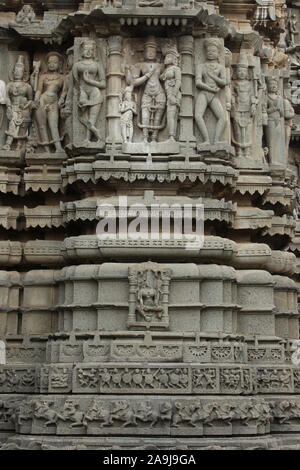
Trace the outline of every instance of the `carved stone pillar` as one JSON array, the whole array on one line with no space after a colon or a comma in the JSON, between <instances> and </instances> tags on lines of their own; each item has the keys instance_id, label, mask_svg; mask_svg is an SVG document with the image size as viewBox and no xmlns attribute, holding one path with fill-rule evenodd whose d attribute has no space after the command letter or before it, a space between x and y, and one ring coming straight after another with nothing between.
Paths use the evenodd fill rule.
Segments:
<instances>
[{"instance_id":1,"label":"carved stone pillar","mask_svg":"<svg viewBox=\"0 0 300 470\"><path fill-rule=\"evenodd\" d=\"M107 79L107 134L106 143L111 144L122 143L121 135L119 125L120 116L119 111L119 102L122 85L121 56L122 40L121 36L111 36L108 41L108 56Z\"/></svg>"},{"instance_id":2,"label":"carved stone pillar","mask_svg":"<svg viewBox=\"0 0 300 470\"><path fill-rule=\"evenodd\" d=\"M193 128L194 119L193 102L194 99L193 94L194 70L194 38L189 35L179 37L178 45L178 49L181 56L182 82L182 99L180 113L180 136L179 140L182 142L195 142L196 140Z\"/></svg>"},{"instance_id":3,"label":"carved stone pillar","mask_svg":"<svg viewBox=\"0 0 300 470\"><path fill-rule=\"evenodd\" d=\"M4 145L6 137L5 131L7 127L6 109L4 96L3 95L5 92L5 87L4 83L7 84L9 80L8 74L9 66L8 46L8 42L0 36L0 60L1 74L0 78L2 83L1 85L0 110L0 148Z\"/></svg>"}]
</instances>

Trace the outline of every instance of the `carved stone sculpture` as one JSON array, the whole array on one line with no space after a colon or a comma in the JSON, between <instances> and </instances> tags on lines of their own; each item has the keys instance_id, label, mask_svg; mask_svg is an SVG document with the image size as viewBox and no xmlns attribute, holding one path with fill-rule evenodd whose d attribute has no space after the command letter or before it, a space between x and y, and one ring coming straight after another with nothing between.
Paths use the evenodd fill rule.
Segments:
<instances>
[{"instance_id":1,"label":"carved stone sculpture","mask_svg":"<svg viewBox=\"0 0 300 470\"><path fill-rule=\"evenodd\" d=\"M128 322L129 326L139 325L148 328L152 326L159 325L163 327L168 324L167 300L168 296L168 287L171 273L169 269L163 269L154 263L149 262L144 264L133 267L129 270L129 277L131 288L130 308Z\"/></svg>"},{"instance_id":2,"label":"carved stone sculpture","mask_svg":"<svg viewBox=\"0 0 300 470\"><path fill-rule=\"evenodd\" d=\"M53 146L56 152L64 152L61 143L62 138L60 135L59 126L60 108L63 107L67 92L65 82L65 78L62 72L63 63L63 59L61 55L55 52L50 52L46 58L46 72L39 74L38 68L35 68L31 77L32 83L36 82L38 75L37 87L35 91L34 104L36 110L34 114L37 132L37 140L36 145L43 148L49 154Z\"/></svg>"},{"instance_id":3,"label":"carved stone sculpture","mask_svg":"<svg viewBox=\"0 0 300 470\"><path fill-rule=\"evenodd\" d=\"M165 57L164 63L166 67L161 77L161 79L164 83L167 99L167 124L169 137L170 141L175 141L178 118L178 114L180 107L182 95L181 92L181 70L178 64L179 59L179 55L175 44L167 42L164 49Z\"/></svg>"},{"instance_id":4,"label":"carved stone sculpture","mask_svg":"<svg viewBox=\"0 0 300 470\"><path fill-rule=\"evenodd\" d=\"M36 20L36 16L34 11L31 5L24 5L17 15L15 21L18 26L26 26L30 25L34 23L38 23L38 20Z\"/></svg>"},{"instance_id":5,"label":"carved stone sculpture","mask_svg":"<svg viewBox=\"0 0 300 470\"><path fill-rule=\"evenodd\" d=\"M127 86L123 91L120 98L120 109L121 117L120 122L121 132L122 138L124 143L133 141L133 136L134 126L133 119L136 114L137 116L137 107L133 92L133 86Z\"/></svg>"},{"instance_id":6,"label":"carved stone sculpture","mask_svg":"<svg viewBox=\"0 0 300 470\"><path fill-rule=\"evenodd\" d=\"M143 92L141 103L141 121L138 125L142 129L144 142L148 143L149 134L151 133L151 139L153 142L157 142L158 132L163 126L161 123L166 104L166 95L164 90L160 81L160 77L163 70L163 65L157 61L157 42L155 36L149 36L146 41L144 47L144 53L145 61L135 65L132 72L132 85L135 87L140 86L146 82Z\"/></svg>"},{"instance_id":7,"label":"carved stone sculpture","mask_svg":"<svg viewBox=\"0 0 300 470\"><path fill-rule=\"evenodd\" d=\"M233 141L237 149L237 157L244 157L249 158L251 155L253 124L253 118L255 114L257 101L250 80L247 56L246 52L241 52L236 69L237 80L233 83L232 106L231 112L233 123Z\"/></svg>"},{"instance_id":8,"label":"carved stone sculpture","mask_svg":"<svg viewBox=\"0 0 300 470\"><path fill-rule=\"evenodd\" d=\"M267 77L267 89L268 93L267 98L267 105L268 123L266 127L266 139L269 152L270 161L274 164L281 164L285 165L287 160L287 152L286 139L285 122L293 118L294 112L288 100L285 100L280 93L279 88L279 80L275 77Z\"/></svg>"},{"instance_id":9,"label":"carved stone sculpture","mask_svg":"<svg viewBox=\"0 0 300 470\"><path fill-rule=\"evenodd\" d=\"M73 75L76 87L77 87L79 96L78 103L78 111L79 121L86 127L86 138L82 145L88 145L93 141L100 141L101 139L97 124L103 101L103 94L102 90L106 87L103 69L101 63L98 62L97 58L95 41L89 40L83 40L81 46L81 59L74 64L73 69Z\"/></svg>"},{"instance_id":10,"label":"carved stone sculpture","mask_svg":"<svg viewBox=\"0 0 300 470\"><path fill-rule=\"evenodd\" d=\"M289 39L289 46L291 47L295 46L297 42L296 38L298 37L299 32L297 27L298 23L297 17L295 13L291 13L287 22L287 26Z\"/></svg>"},{"instance_id":11,"label":"carved stone sculpture","mask_svg":"<svg viewBox=\"0 0 300 470\"><path fill-rule=\"evenodd\" d=\"M28 82L29 78L28 71L26 72L25 67L24 56L20 55L14 67L12 74L12 81L7 86L7 95L6 99L7 113L7 117L9 122L8 129L6 132L7 135L6 142L3 148L5 150L11 150L13 142L16 141L16 149L19 150L23 147L24 149L24 143L28 137L28 132L31 121L31 114L33 106L33 91L31 86Z\"/></svg>"},{"instance_id":12,"label":"carved stone sculpture","mask_svg":"<svg viewBox=\"0 0 300 470\"><path fill-rule=\"evenodd\" d=\"M196 86L200 91L197 98L195 106L195 119L199 128L203 141L203 145L210 144L208 129L205 120L205 112L209 107L217 120L216 124L214 140L212 143L217 144L221 142L221 138L227 121L226 113L221 103L219 96L220 90L226 86L227 82L225 67L219 63L219 54L221 46L220 41L214 38L209 38L204 41L204 45L206 57L206 62L198 66L196 72Z\"/></svg>"},{"instance_id":13,"label":"carved stone sculpture","mask_svg":"<svg viewBox=\"0 0 300 470\"><path fill-rule=\"evenodd\" d=\"M0 449L31 450L184 450L300 447L300 342L299 338L300 174L300 105L298 81L300 74L300 1L284 0L83 0L79 3L72 0L27 0L36 10L38 23L31 7L16 16L16 10L23 0L1 0L0 11L0 248ZM176 465L176 455L166 463Z\"/></svg>"}]
</instances>

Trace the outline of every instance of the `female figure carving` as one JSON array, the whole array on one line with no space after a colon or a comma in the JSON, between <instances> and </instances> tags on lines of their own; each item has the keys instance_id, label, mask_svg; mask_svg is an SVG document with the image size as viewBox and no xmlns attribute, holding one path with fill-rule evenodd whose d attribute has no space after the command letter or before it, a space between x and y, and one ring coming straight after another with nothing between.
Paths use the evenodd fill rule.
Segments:
<instances>
[{"instance_id":1,"label":"female figure carving","mask_svg":"<svg viewBox=\"0 0 300 470\"><path fill-rule=\"evenodd\" d=\"M104 99L101 90L106 87L104 74L100 64L96 59L96 43L92 40L85 40L81 46L81 59L73 65L73 76L79 92L78 104L79 112L79 120L87 128L86 139L83 145L88 145L91 143L93 135L99 142L101 140L99 131L96 126Z\"/></svg>"},{"instance_id":2,"label":"female figure carving","mask_svg":"<svg viewBox=\"0 0 300 470\"><path fill-rule=\"evenodd\" d=\"M55 145L55 152L63 152L59 130L59 120L60 108L62 108L64 103L67 91L66 92L65 78L62 72L63 61L61 55L55 52L50 52L47 56L47 72L42 74L39 78L37 89L35 96L35 104L36 108L35 115L39 139L38 144L44 146L47 152L50 152L50 145ZM38 69L36 69L33 74L37 73ZM34 81L34 77L32 74L32 78Z\"/></svg>"},{"instance_id":3,"label":"female figure carving","mask_svg":"<svg viewBox=\"0 0 300 470\"><path fill-rule=\"evenodd\" d=\"M7 137L6 142L3 148L10 151L14 140L17 140L17 149L20 149L24 140L28 138L28 131L31 121L31 114L33 102L33 91L31 86L25 76L25 70L24 57L20 54L13 70L13 80L8 84L7 89L6 103L7 107L7 117L9 121L8 128L6 132Z\"/></svg>"},{"instance_id":4,"label":"female figure carving","mask_svg":"<svg viewBox=\"0 0 300 470\"><path fill-rule=\"evenodd\" d=\"M181 88L181 70L178 64L179 59L179 55L176 48L169 47L166 52L164 63L166 68L161 76L161 80L164 82L167 99L167 124L169 136L169 141L175 141L178 117L178 114L181 102L182 95L180 90Z\"/></svg>"}]
</instances>

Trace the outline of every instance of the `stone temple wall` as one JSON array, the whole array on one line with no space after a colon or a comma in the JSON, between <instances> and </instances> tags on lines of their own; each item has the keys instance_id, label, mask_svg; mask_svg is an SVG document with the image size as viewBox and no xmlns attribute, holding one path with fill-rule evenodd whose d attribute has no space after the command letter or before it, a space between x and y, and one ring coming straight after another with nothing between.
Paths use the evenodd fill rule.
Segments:
<instances>
[{"instance_id":1,"label":"stone temple wall","mask_svg":"<svg viewBox=\"0 0 300 470\"><path fill-rule=\"evenodd\" d=\"M0 449L208 449L299 448L300 418L300 360L299 356L300 192L299 186L300 92L300 2L280 0L208 0L106 0L23 2L2 0L0 15ZM203 206L204 244L192 248L187 234L178 239L175 232L175 211L171 215L171 234L166 238L162 229L164 206L192 207L189 218L194 228L197 221L196 205ZM127 198L128 207L157 208L157 238L120 236L123 218L120 197ZM99 237L100 205L110 206L119 232L115 238ZM145 220L139 216L140 229Z\"/></svg>"}]
</instances>

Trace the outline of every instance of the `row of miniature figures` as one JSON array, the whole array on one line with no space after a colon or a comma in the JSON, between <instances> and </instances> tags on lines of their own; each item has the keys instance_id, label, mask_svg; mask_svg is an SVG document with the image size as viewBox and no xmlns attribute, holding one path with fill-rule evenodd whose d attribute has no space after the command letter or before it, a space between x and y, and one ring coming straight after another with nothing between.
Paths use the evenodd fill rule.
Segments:
<instances>
[{"instance_id":1,"label":"row of miniature figures","mask_svg":"<svg viewBox=\"0 0 300 470\"><path fill-rule=\"evenodd\" d=\"M195 75L194 90L191 97L194 101L192 112L195 124L195 139L198 143L198 150L219 146L234 145L237 157L264 161L266 154L271 163L286 164L294 112L289 94L288 78L283 88L283 79L276 69L263 71L259 60L242 49L233 65L231 52L225 49L220 38L209 38L201 40L201 50L195 52L195 61L190 70L183 69L175 40L166 39L150 36L143 42L142 57L137 59L139 51L123 50L122 78L116 90L110 90L111 96L119 92L119 133L113 137L117 143L123 140L123 145L129 149L129 153L134 153L134 145L141 152L151 144L160 143L172 154L172 143L189 141L182 134L178 137L179 121L186 111L186 81ZM105 90L108 86L105 67L106 51L101 51L95 40L82 39L75 59L74 48L67 50L67 62L59 52L50 52L43 60L34 60L31 75L28 57L25 53L17 55L12 68L9 82L0 81L1 122L4 122L5 108L8 122L3 150L7 151L25 149L42 153L63 153L62 142L72 144L73 135L80 135L81 147L103 148L105 140L104 123L109 114L106 109L107 99Z\"/></svg>"}]
</instances>

